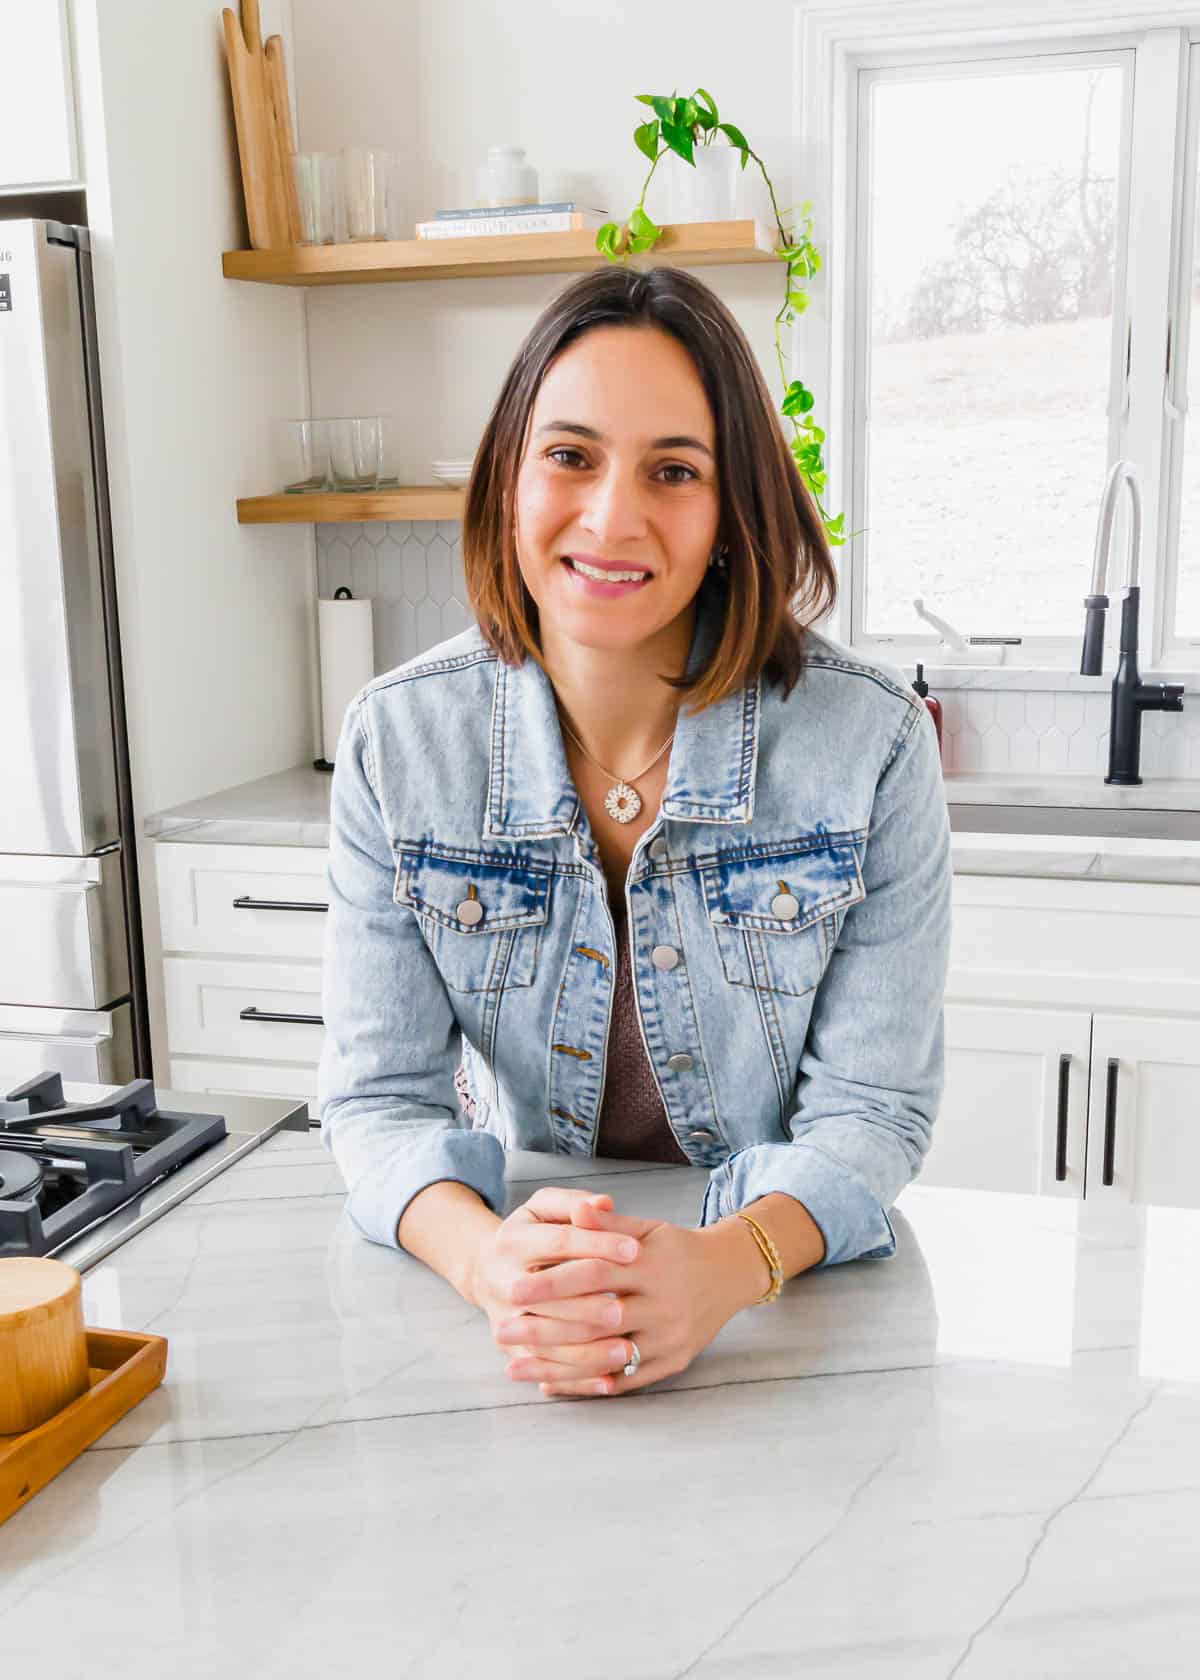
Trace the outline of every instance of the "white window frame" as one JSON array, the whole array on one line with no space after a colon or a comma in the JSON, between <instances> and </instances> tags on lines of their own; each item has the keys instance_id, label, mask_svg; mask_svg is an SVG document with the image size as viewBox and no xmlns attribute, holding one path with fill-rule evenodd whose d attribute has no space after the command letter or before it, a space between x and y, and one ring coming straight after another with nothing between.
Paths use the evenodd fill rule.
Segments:
<instances>
[{"instance_id":1,"label":"white window frame","mask_svg":"<svg viewBox=\"0 0 1200 1680\"><path fill-rule=\"evenodd\" d=\"M863 208L856 194L860 72L992 58L1007 61L1038 55L1133 54L1131 155L1123 160L1118 198L1118 270L1114 282L1112 382L1108 407L1110 463L1124 455L1136 460L1143 494L1141 668L1146 680L1184 682L1190 692L1200 692L1200 642L1167 641L1168 562L1177 523L1187 369L1186 293L1191 261L1195 123L1200 119L1200 0L1162 4L1139 0L1111 6L1075 0L1010 0L989 4L985 23L971 0L916 0L903 6L872 0L796 1L794 38L798 183L790 198L813 200L814 233L825 257L821 279L810 289L811 307L794 323L791 376L805 379L827 419L825 507L844 512L847 531L862 525L863 486L856 481L855 422L861 422L866 360L853 336L866 322L854 260ZM861 580L856 575L853 541L834 551L842 578L838 606L824 627L836 638L896 665L926 664L928 678L942 687L1107 690L1116 658L1109 650L1102 678L1081 677L1078 668L1091 549L1080 577L1080 634L1076 643L1028 638L997 667L943 665L937 635L869 639L858 631ZM1118 629L1125 541L1123 509L1111 558L1109 632ZM1190 53L1197 53L1189 107L1182 109ZM1135 346L1126 384L1119 347L1130 342ZM1126 232L1132 203L1138 222ZM1166 369L1169 333L1174 368Z\"/></svg>"}]
</instances>

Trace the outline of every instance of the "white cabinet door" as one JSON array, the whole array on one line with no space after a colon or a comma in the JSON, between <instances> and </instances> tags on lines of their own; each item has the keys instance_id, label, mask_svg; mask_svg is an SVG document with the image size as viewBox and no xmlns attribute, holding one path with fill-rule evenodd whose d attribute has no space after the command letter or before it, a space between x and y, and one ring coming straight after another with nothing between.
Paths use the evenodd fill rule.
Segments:
<instances>
[{"instance_id":1,"label":"white cabinet door","mask_svg":"<svg viewBox=\"0 0 1200 1680\"><path fill-rule=\"evenodd\" d=\"M919 1182L923 1184L1080 1197L1083 1193L1087 1138L1087 1095L1091 1017L1087 1012L1042 1010L997 1004L945 1004L946 1078L944 1097Z\"/></svg>"},{"instance_id":2,"label":"white cabinet door","mask_svg":"<svg viewBox=\"0 0 1200 1680\"><path fill-rule=\"evenodd\" d=\"M1097 1013L1094 1018L1086 1192L1089 1201L1107 1199L1181 1207L1200 1207L1200 1024L1194 1020Z\"/></svg>"},{"instance_id":3,"label":"white cabinet door","mask_svg":"<svg viewBox=\"0 0 1200 1680\"><path fill-rule=\"evenodd\" d=\"M25 0L0 0L0 189L62 184L79 180L74 103L65 0L40 0L32 6Z\"/></svg>"}]
</instances>

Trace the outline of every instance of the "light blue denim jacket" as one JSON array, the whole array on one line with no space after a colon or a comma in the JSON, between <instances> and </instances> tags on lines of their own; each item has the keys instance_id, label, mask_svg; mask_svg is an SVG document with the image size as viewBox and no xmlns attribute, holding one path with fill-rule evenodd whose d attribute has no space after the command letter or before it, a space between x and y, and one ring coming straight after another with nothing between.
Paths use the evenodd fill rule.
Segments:
<instances>
[{"instance_id":1,"label":"light blue denim jacket","mask_svg":"<svg viewBox=\"0 0 1200 1680\"><path fill-rule=\"evenodd\" d=\"M889 1208L927 1152L943 1081L942 999L948 954L951 878L948 820L934 723L904 678L810 631L807 668L788 699L763 678L696 716L680 710L659 812L636 845L625 891L641 1035L676 1141L691 1163L711 1169L698 1224L708 1225L776 1190L800 1200L823 1232L826 1265L895 1253ZM535 660L506 666L474 627L368 683L348 706L333 771L319 1096L322 1135L347 1181L349 1217L369 1240L397 1247L396 1226L412 1197L436 1180L460 1180L505 1214L504 1148L594 1154L614 985L615 935L600 856L566 763L551 684ZM688 670L706 655L725 604L720 584L702 585ZM475 1121L462 1115L454 1083L460 1057Z\"/></svg>"}]
</instances>

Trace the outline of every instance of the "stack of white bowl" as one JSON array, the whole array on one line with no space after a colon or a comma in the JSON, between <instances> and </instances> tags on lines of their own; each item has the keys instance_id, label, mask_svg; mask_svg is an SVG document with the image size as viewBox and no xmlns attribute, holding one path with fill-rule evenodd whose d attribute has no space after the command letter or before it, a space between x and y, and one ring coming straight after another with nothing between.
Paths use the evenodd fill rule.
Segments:
<instances>
[{"instance_id":1,"label":"stack of white bowl","mask_svg":"<svg viewBox=\"0 0 1200 1680\"><path fill-rule=\"evenodd\" d=\"M473 460L434 460L432 464L433 475L440 481L448 485L459 487L465 487L469 480L473 464Z\"/></svg>"}]
</instances>

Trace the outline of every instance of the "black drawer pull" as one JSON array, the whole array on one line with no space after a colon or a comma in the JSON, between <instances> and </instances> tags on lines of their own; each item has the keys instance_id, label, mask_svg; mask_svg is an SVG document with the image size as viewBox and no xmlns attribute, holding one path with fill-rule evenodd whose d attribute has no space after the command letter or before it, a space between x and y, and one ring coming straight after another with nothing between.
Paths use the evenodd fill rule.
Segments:
<instances>
[{"instance_id":1,"label":"black drawer pull","mask_svg":"<svg viewBox=\"0 0 1200 1680\"><path fill-rule=\"evenodd\" d=\"M1057 1123L1056 1165L1055 1170L1056 1181L1061 1182L1065 1180L1067 1175L1067 1141L1069 1094L1071 1056L1065 1054L1060 1056L1059 1069Z\"/></svg>"},{"instance_id":2,"label":"black drawer pull","mask_svg":"<svg viewBox=\"0 0 1200 1680\"><path fill-rule=\"evenodd\" d=\"M1107 1073L1103 1167L1102 1181L1105 1186L1112 1186L1114 1182L1114 1165L1117 1097L1119 1070L1119 1059L1109 1058L1107 1064Z\"/></svg>"},{"instance_id":3,"label":"black drawer pull","mask_svg":"<svg viewBox=\"0 0 1200 1680\"><path fill-rule=\"evenodd\" d=\"M249 896L242 896L232 901L233 908L298 911L327 911L328 905L324 903L297 901L275 901L256 899Z\"/></svg>"},{"instance_id":4,"label":"black drawer pull","mask_svg":"<svg viewBox=\"0 0 1200 1680\"><path fill-rule=\"evenodd\" d=\"M320 1015L263 1011L254 1006L249 1006L239 1012L239 1019L246 1021L325 1025Z\"/></svg>"}]
</instances>

